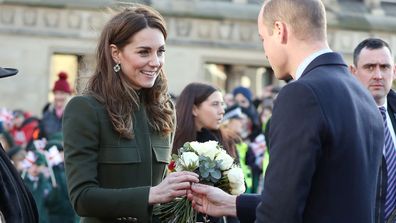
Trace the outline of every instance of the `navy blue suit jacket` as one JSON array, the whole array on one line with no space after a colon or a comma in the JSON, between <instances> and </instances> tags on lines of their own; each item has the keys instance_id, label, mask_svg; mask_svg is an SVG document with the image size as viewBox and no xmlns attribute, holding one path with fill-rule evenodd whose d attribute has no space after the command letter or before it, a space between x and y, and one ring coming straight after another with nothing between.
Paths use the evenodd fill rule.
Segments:
<instances>
[{"instance_id":1,"label":"navy blue suit jacket","mask_svg":"<svg viewBox=\"0 0 396 223\"><path fill-rule=\"evenodd\" d=\"M336 53L327 53L321 55L310 63L299 80L290 83L283 88L279 94L275 103L270 128L270 161L266 173L263 192L260 198L250 195L242 195L237 198L237 213L241 222L252 222L254 218L254 206L259 202L256 211L256 221L260 223L367 223L374 222L374 216L376 189L376 181L382 155L383 141L383 129L382 118L372 97L349 72L341 56Z\"/></svg>"}]
</instances>

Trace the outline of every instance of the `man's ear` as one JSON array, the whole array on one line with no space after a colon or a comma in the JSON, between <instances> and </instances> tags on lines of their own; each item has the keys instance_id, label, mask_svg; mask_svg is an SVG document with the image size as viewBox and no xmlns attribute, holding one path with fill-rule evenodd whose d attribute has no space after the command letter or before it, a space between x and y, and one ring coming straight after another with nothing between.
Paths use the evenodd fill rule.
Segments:
<instances>
[{"instance_id":1,"label":"man's ear","mask_svg":"<svg viewBox=\"0 0 396 223\"><path fill-rule=\"evenodd\" d=\"M395 80L396 78L396 63L393 68L393 76L392 80Z\"/></svg>"},{"instance_id":2,"label":"man's ear","mask_svg":"<svg viewBox=\"0 0 396 223\"><path fill-rule=\"evenodd\" d=\"M289 34L288 26L283 22L279 21L275 21L274 26L274 33L281 44L283 44L287 43L288 39L288 32Z\"/></svg>"},{"instance_id":3,"label":"man's ear","mask_svg":"<svg viewBox=\"0 0 396 223\"><path fill-rule=\"evenodd\" d=\"M112 44L110 44L110 48L112 57L115 63L119 63L120 62L119 57L120 51L116 45Z\"/></svg>"},{"instance_id":4,"label":"man's ear","mask_svg":"<svg viewBox=\"0 0 396 223\"><path fill-rule=\"evenodd\" d=\"M352 63L349 67L350 72L354 75L356 75L357 68L356 70L356 68Z\"/></svg>"}]
</instances>

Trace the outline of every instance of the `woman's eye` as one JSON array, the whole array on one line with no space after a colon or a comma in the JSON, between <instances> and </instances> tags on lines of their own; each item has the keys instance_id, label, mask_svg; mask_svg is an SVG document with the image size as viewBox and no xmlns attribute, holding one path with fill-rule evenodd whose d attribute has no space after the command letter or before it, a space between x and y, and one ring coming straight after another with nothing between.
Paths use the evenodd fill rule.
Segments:
<instances>
[{"instance_id":1,"label":"woman's eye","mask_svg":"<svg viewBox=\"0 0 396 223\"><path fill-rule=\"evenodd\" d=\"M143 56L147 56L149 54L148 51L140 51L139 54Z\"/></svg>"},{"instance_id":2,"label":"woman's eye","mask_svg":"<svg viewBox=\"0 0 396 223\"><path fill-rule=\"evenodd\" d=\"M160 56L161 56L165 53L165 49L160 49L162 50L159 50L157 54Z\"/></svg>"}]
</instances>

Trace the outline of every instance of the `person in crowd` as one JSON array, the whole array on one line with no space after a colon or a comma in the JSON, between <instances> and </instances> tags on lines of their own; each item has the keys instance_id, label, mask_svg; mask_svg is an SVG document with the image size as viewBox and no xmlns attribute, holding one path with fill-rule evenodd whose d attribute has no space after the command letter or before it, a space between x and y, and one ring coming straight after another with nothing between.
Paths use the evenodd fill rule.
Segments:
<instances>
[{"instance_id":1,"label":"person in crowd","mask_svg":"<svg viewBox=\"0 0 396 223\"><path fill-rule=\"evenodd\" d=\"M225 95L224 93L223 100L224 98L225 107L228 108L234 105L235 104L234 97L232 93L226 93Z\"/></svg>"},{"instance_id":2,"label":"person in crowd","mask_svg":"<svg viewBox=\"0 0 396 223\"><path fill-rule=\"evenodd\" d=\"M33 197L28 189L24 184L18 172L13 165L7 155L3 149L3 147L0 142L0 222L15 223L38 223L38 214L36 205ZM0 67L0 78L16 75L18 72L18 70L11 68L4 68Z\"/></svg>"},{"instance_id":3,"label":"person in crowd","mask_svg":"<svg viewBox=\"0 0 396 223\"><path fill-rule=\"evenodd\" d=\"M291 75L294 80L283 87L276 99L270 126L270 158L264 181L264 189L261 196L244 194L237 196L229 195L216 188L207 185L195 184L191 187L193 192L189 197L198 211L214 216L230 215L237 216L243 222L303 222L374 223L375 211L376 184L384 143L384 130L381 116L371 95L348 71L348 67L340 55L330 50L326 39L326 17L324 5L321 0L267 0L263 4L258 17L258 29L265 53L278 79L285 79Z\"/></svg>"},{"instance_id":4,"label":"person in crowd","mask_svg":"<svg viewBox=\"0 0 396 223\"><path fill-rule=\"evenodd\" d=\"M353 59L353 63L350 67L351 73L360 81L363 86L367 88L373 97L378 107L384 116L384 121L386 121L386 128L390 131L385 131L385 137L389 133L389 141L385 138L385 143L383 147L383 158L378 180L378 184L376 208L376 219L380 219L380 222L396 222L396 168L394 165L396 162L396 153L395 149L396 141L395 135L396 125L395 111L396 113L396 92L390 89L396 74L396 67L394 63L393 55L388 43L381 39L375 38L367 38L358 44L354 50ZM390 145L389 151L387 145Z\"/></svg>"},{"instance_id":5,"label":"person in crowd","mask_svg":"<svg viewBox=\"0 0 396 223\"><path fill-rule=\"evenodd\" d=\"M22 173L23 179L25 184L32 194L37 206L39 215L39 223L50 223L48 217L47 208L46 204L48 196L52 189L50 181L46 173L48 172L46 169L48 165L45 156L41 152L35 151L28 151L25 158L26 168L27 168L26 173Z\"/></svg>"},{"instance_id":6,"label":"person in crowd","mask_svg":"<svg viewBox=\"0 0 396 223\"><path fill-rule=\"evenodd\" d=\"M258 128L258 126L254 127L254 120L256 114L251 112L253 110L237 105L229 107L226 111L227 113L236 109L240 111L243 115L243 118L238 120L241 121L241 127L239 131L239 135L245 143L241 145L247 145L247 152L245 155L245 161L251 170L251 174L252 184L250 188L250 193L258 193L260 189L259 186L260 179L262 175L262 165L263 157L265 150L265 141L262 133ZM254 128L256 128L256 132L253 134Z\"/></svg>"},{"instance_id":7,"label":"person in crowd","mask_svg":"<svg viewBox=\"0 0 396 223\"><path fill-rule=\"evenodd\" d=\"M48 217L50 223L74 223L77 217L72 207L68 197L64 164L64 158L62 141L56 140L51 140L46 143L44 150L48 156L49 166L52 170L55 183L51 191L46 200L46 206Z\"/></svg>"},{"instance_id":8,"label":"person in crowd","mask_svg":"<svg viewBox=\"0 0 396 223\"><path fill-rule=\"evenodd\" d=\"M164 19L157 11L150 7L137 4L123 10L112 17L103 28L96 52L97 66L82 96L76 96L69 101L63 115L63 130L65 163L68 191L72 205L83 223L116 222L151 222L156 220L152 215L153 205L168 202L179 196L186 195L192 182L198 182L198 175L191 172L171 173L164 178L170 159L172 141L175 124L174 108L170 100L167 87L167 80L163 69L167 32Z\"/></svg>"},{"instance_id":9,"label":"person in crowd","mask_svg":"<svg viewBox=\"0 0 396 223\"><path fill-rule=\"evenodd\" d=\"M237 87L232 91L234 98L235 103L241 107L245 110L245 113L249 114L251 121L251 134L249 134L249 139L250 141L254 141L257 136L261 133L261 126L260 122L259 115L256 108L253 104L253 96L252 92L248 88L240 86L238 87Z\"/></svg>"},{"instance_id":10,"label":"person in crowd","mask_svg":"<svg viewBox=\"0 0 396 223\"><path fill-rule=\"evenodd\" d=\"M261 127L259 115L255 106L253 103L253 95L249 88L239 86L232 91L236 105L241 107L243 113L247 115L248 118L245 123L245 128L248 133L247 137L243 139L249 146L248 154L246 158L249 166L251 167L252 173L252 188L251 192L255 193L259 192L259 181L262 174L262 162L264 151L262 146L265 141L263 140ZM228 108L233 109L234 107Z\"/></svg>"},{"instance_id":11,"label":"person in crowd","mask_svg":"<svg viewBox=\"0 0 396 223\"><path fill-rule=\"evenodd\" d=\"M183 146L184 143L193 141L204 142L211 140L218 141L231 157L236 158L237 156L234 139L224 131L222 132L220 128L224 113L224 104L223 97L220 91L211 85L203 83L190 83L181 92L176 103L177 125L175 135L175 140L173 146L172 153L177 154L178 149ZM210 222L223 222L223 218L210 218ZM235 222L235 219L230 218L226 222ZM197 220L202 221L202 216L201 214Z\"/></svg>"},{"instance_id":12,"label":"person in crowd","mask_svg":"<svg viewBox=\"0 0 396 223\"><path fill-rule=\"evenodd\" d=\"M249 145L245 142L244 142L242 137L244 129L244 123L247 123L246 119L248 119L247 115L243 114L242 109L238 106L233 106L228 109L225 112L222 123L220 127L223 132L227 132L232 137L228 137L235 139L234 141L238 157L239 157L239 163L244 175L246 189L245 193L252 193L253 181L252 174L252 170L247 161L247 156L249 149Z\"/></svg>"},{"instance_id":13,"label":"person in crowd","mask_svg":"<svg viewBox=\"0 0 396 223\"><path fill-rule=\"evenodd\" d=\"M22 166L23 161L25 158L26 154L26 150L21 148L20 146L13 146L15 147L11 147L9 151L7 151L7 154L12 163L15 167L18 172L21 173L22 173L23 169L23 164Z\"/></svg>"},{"instance_id":14,"label":"person in crowd","mask_svg":"<svg viewBox=\"0 0 396 223\"><path fill-rule=\"evenodd\" d=\"M224 146L224 148L231 156L236 157L234 147L228 147L229 144L225 142L221 133L220 128L224 113L224 103L222 95L220 91L211 85L203 83L189 83L182 91L176 102L177 125L175 135L175 139L173 145L172 153L177 154L178 149L182 147L184 143L193 141L204 142L211 140L217 141Z\"/></svg>"},{"instance_id":15,"label":"person in crowd","mask_svg":"<svg viewBox=\"0 0 396 223\"><path fill-rule=\"evenodd\" d=\"M9 132L12 137L15 144L15 145L20 146L25 149L34 139L34 133L39 127L39 123L40 123L39 119L33 116L28 112L23 111L18 109L18 110L13 111L13 126L9 131Z\"/></svg>"},{"instance_id":16,"label":"person in crowd","mask_svg":"<svg viewBox=\"0 0 396 223\"><path fill-rule=\"evenodd\" d=\"M66 104L71 96L72 90L67 80L68 76L66 72L60 72L58 75L58 79L55 83L52 90L54 97L53 103L48 104L43 114L41 122L41 127L43 132L40 134L50 140L53 135L62 132L62 121L64 109Z\"/></svg>"}]
</instances>

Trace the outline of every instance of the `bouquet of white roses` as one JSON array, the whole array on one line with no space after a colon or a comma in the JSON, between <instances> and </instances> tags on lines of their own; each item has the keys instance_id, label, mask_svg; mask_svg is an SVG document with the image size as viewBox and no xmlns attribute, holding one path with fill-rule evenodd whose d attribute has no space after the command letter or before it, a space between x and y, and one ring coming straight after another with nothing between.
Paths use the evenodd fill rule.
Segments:
<instances>
[{"instance_id":1,"label":"bouquet of white roses","mask_svg":"<svg viewBox=\"0 0 396 223\"><path fill-rule=\"evenodd\" d=\"M234 195L238 195L244 192L245 190L244 176L241 168L237 166L234 159L215 141L208 141L204 143L194 142L186 142L180 150L179 148L178 154L172 154L172 161L168 167L171 172L188 171L194 172L198 174L201 183L214 186ZM161 222L172 223L196 223L196 213L193 209L189 200L185 197L179 197L168 203L158 205L154 207L154 215L158 216Z\"/></svg>"}]
</instances>

